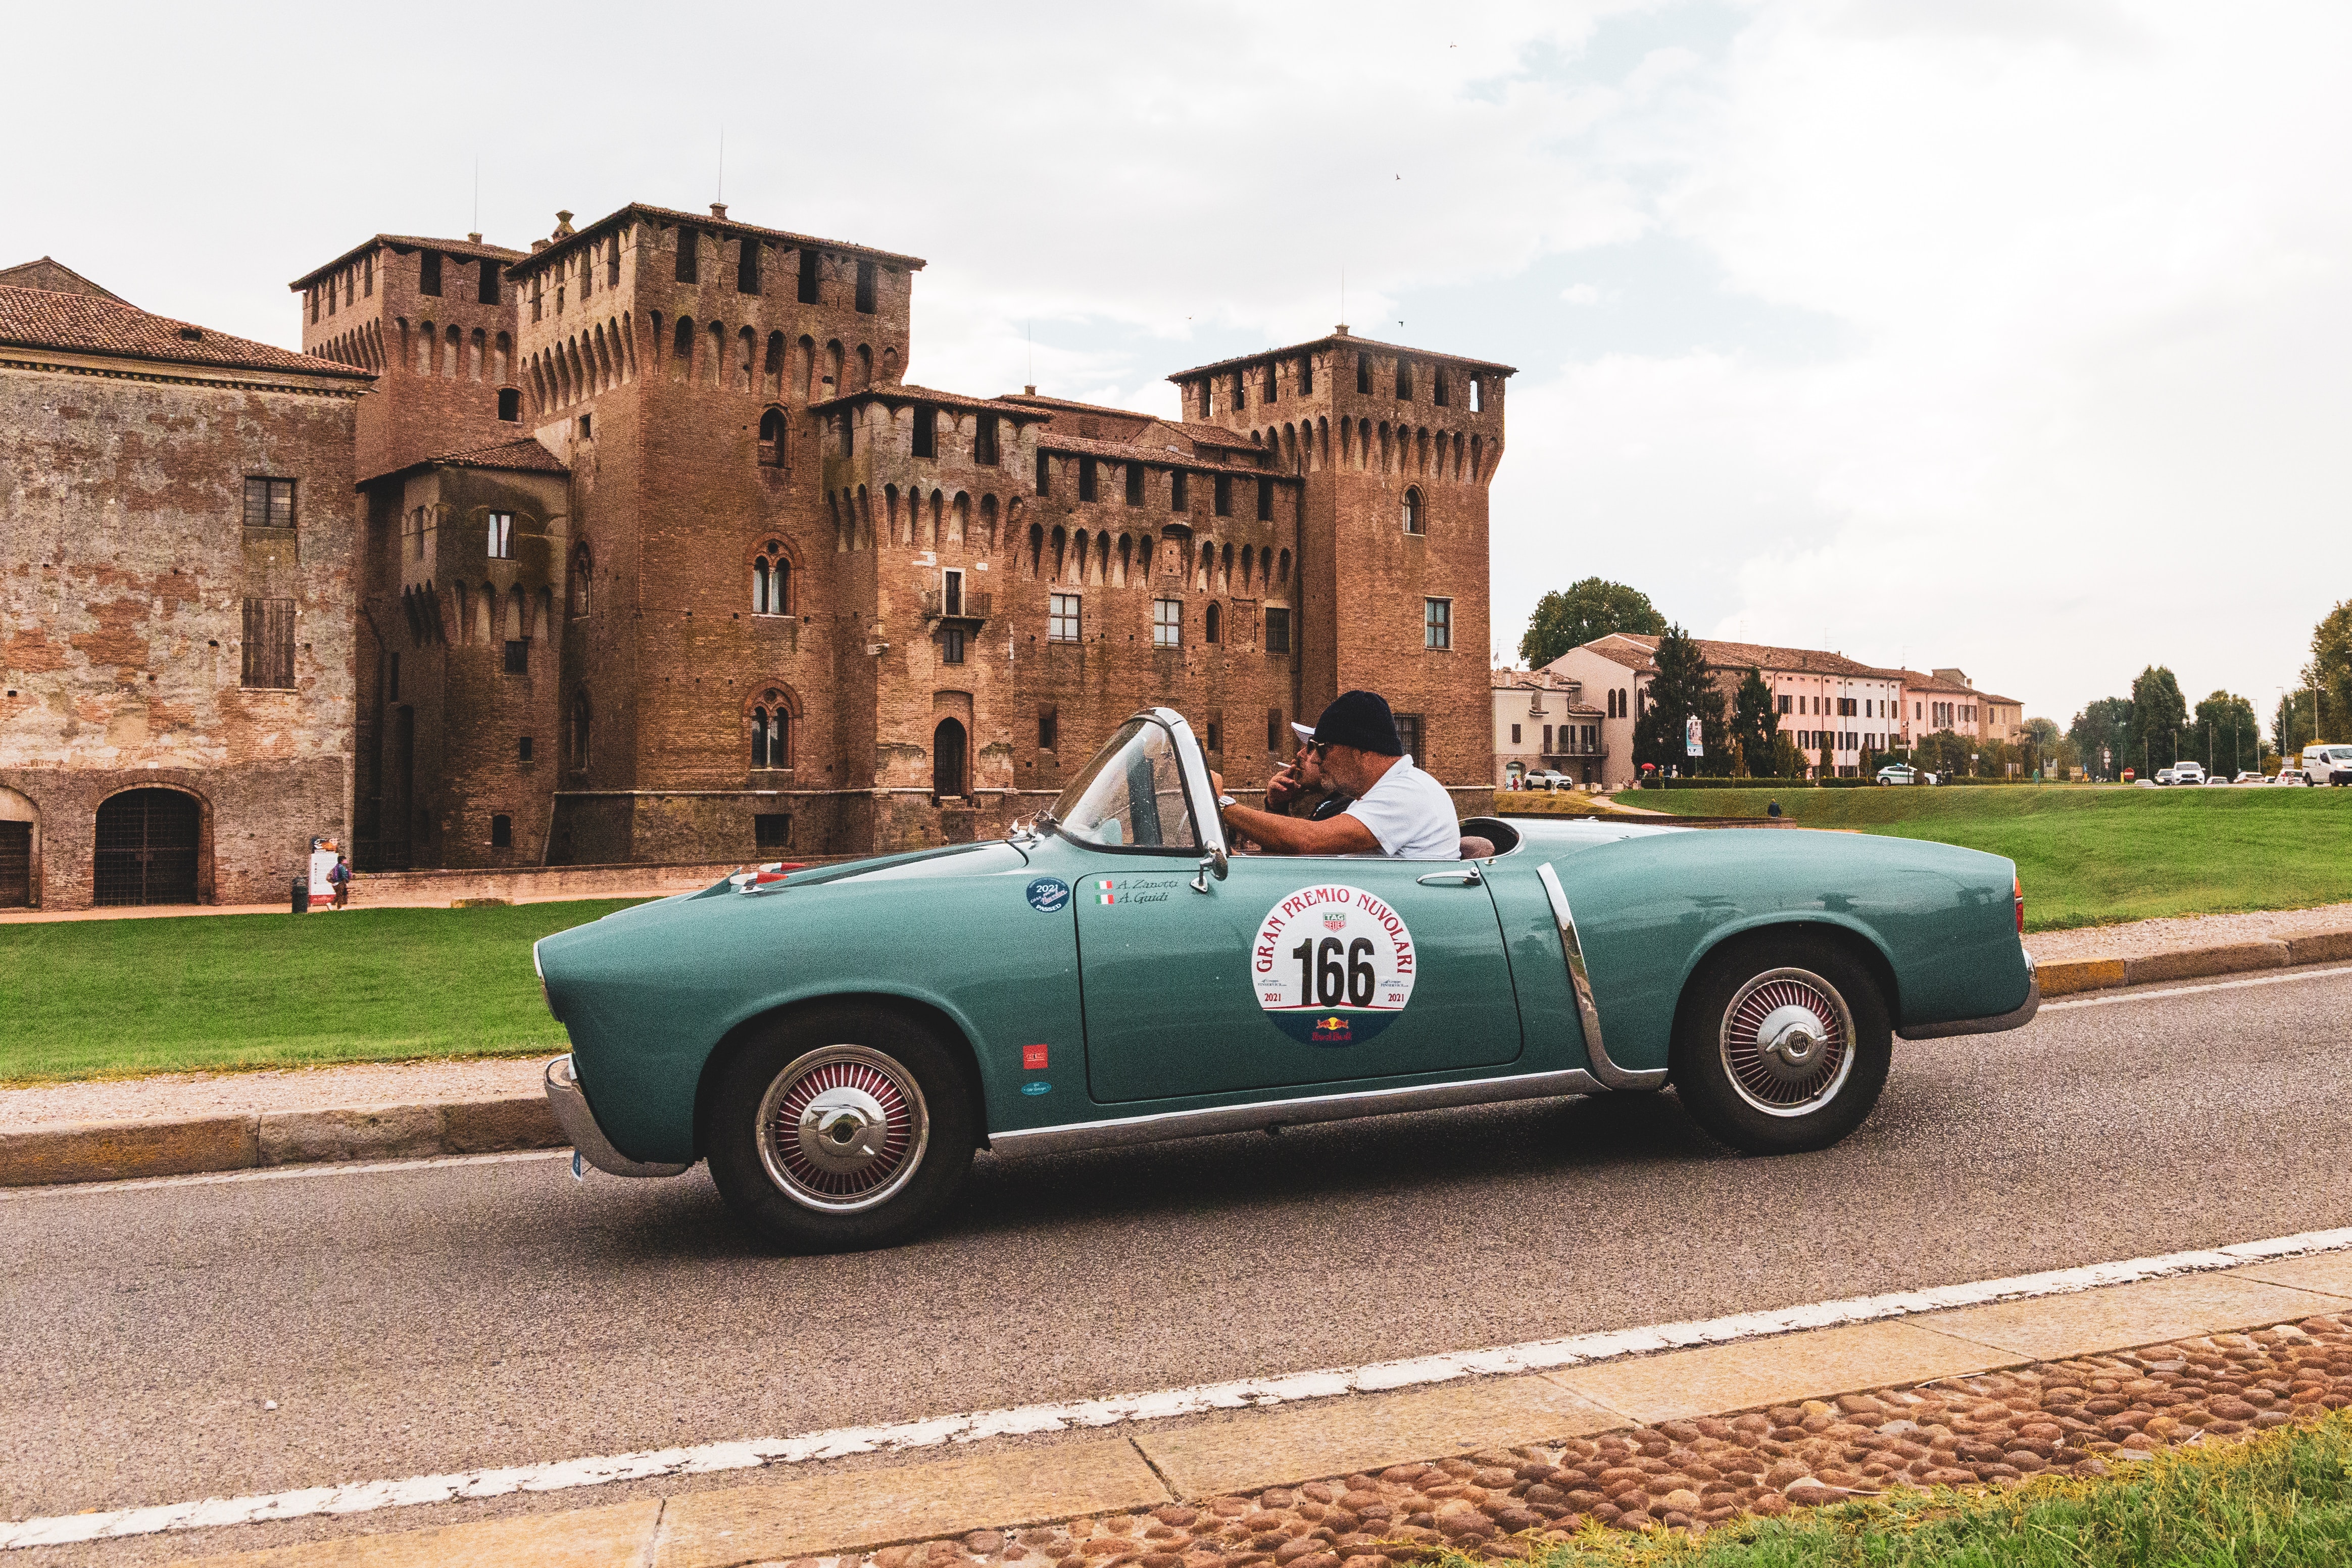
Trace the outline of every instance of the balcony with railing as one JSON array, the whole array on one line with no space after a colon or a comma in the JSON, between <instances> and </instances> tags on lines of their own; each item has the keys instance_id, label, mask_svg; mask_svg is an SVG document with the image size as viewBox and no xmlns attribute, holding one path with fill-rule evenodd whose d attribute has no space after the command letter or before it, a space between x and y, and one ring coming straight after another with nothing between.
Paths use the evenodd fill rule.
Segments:
<instances>
[{"instance_id":1,"label":"balcony with railing","mask_svg":"<svg viewBox=\"0 0 2352 1568\"><path fill-rule=\"evenodd\" d=\"M989 620L992 595L987 592L971 592L957 588L927 590L922 596L923 615L926 622L945 621L976 627Z\"/></svg>"}]
</instances>

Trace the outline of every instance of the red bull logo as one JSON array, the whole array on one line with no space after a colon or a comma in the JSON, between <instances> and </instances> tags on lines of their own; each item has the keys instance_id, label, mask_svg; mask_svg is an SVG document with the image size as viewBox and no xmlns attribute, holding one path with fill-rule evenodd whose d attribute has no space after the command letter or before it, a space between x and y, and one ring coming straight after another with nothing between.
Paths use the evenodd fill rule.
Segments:
<instances>
[{"instance_id":1,"label":"red bull logo","mask_svg":"<svg viewBox=\"0 0 2352 1568\"><path fill-rule=\"evenodd\" d=\"M1312 1042L1319 1044L1344 1044L1353 1042L1353 1030L1350 1021L1336 1014L1314 1019L1311 1037Z\"/></svg>"}]
</instances>

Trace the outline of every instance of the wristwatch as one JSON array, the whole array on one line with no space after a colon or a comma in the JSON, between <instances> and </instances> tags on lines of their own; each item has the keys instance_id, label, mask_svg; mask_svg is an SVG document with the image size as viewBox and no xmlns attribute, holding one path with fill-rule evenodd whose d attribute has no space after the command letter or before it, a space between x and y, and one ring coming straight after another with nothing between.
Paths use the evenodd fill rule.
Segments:
<instances>
[{"instance_id":1,"label":"wristwatch","mask_svg":"<svg viewBox=\"0 0 2352 1568\"><path fill-rule=\"evenodd\" d=\"M1238 805L1236 798L1228 794L1218 795L1216 803L1220 810Z\"/></svg>"}]
</instances>

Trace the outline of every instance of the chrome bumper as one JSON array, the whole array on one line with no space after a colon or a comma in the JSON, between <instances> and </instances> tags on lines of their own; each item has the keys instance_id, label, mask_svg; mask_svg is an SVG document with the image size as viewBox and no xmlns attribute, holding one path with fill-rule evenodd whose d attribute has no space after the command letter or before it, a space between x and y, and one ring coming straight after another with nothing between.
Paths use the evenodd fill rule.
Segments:
<instances>
[{"instance_id":1,"label":"chrome bumper","mask_svg":"<svg viewBox=\"0 0 2352 1568\"><path fill-rule=\"evenodd\" d=\"M2023 1026L2034 1017L2042 1002L2037 968L2029 953L2029 992L2022 1005L2011 1012L1996 1016L1956 1021L1897 1030L1898 1037L1907 1040L1920 1040L2007 1031Z\"/></svg>"},{"instance_id":2,"label":"chrome bumper","mask_svg":"<svg viewBox=\"0 0 2352 1568\"><path fill-rule=\"evenodd\" d=\"M690 1168L689 1164L640 1163L627 1159L614 1149L601 1130L574 1074L572 1057L567 1054L550 1060L545 1070L544 1087L553 1115L579 1156L603 1172L624 1177L666 1177L678 1175Z\"/></svg>"}]
</instances>

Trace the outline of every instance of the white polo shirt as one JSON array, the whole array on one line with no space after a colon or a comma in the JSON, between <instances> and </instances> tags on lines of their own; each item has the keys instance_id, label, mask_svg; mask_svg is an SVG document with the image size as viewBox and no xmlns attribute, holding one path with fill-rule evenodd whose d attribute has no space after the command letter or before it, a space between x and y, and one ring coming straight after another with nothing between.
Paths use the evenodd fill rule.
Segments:
<instances>
[{"instance_id":1,"label":"white polo shirt","mask_svg":"<svg viewBox=\"0 0 2352 1568\"><path fill-rule=\"evenodd\" d=\"M1413 859L1457 859L1460 854L1460 830L1453 802L1442 785L1417 766L1409 753L1391 765L1364 795L1349 805L1344 813L1360 820L1372 833L1386 857Z\"/></svg>"}]
</instances>

